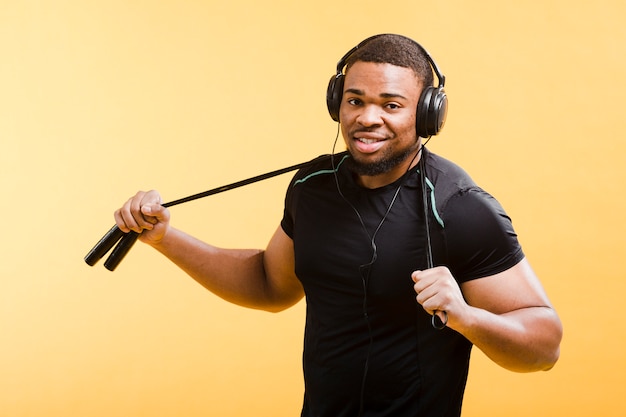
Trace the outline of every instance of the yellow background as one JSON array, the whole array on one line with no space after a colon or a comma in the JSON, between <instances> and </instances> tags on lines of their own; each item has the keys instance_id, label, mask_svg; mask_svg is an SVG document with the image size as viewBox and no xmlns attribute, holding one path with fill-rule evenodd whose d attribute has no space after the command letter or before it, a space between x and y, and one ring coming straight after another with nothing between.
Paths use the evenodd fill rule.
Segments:
<instances>
[{"instance_id":1,"label":"yellow background","mask_svg":"<svg viewBox=\"0 0 626 417\"><path fill-rule=\"evenodd\" d=\"M428 147L464 166L477 181L496 196L511 215L526 252L563 319L565 330L560 363L549 373L517 374L500 369L474 350L463 416L625 416L624 387L626 326L623 318L626 260L624 137L626 4L623 0L502 2L428 1L178 1L0 0L0 217L3 223L0 244L0 410L1 416L298 416L302 398L300 361L304 303L277 315L234 307L213 296L148 248L138 244L114 273L84 264L83 256L113 224L112 212L138 189L158 188L167 201L303 161L331 150L337 127L325 110L325 89L339 57L365 37L382 32L404 33L426 46L446 76L450 108L445 129ZM238 247L263 247L281 218L287 175L171 209L175 224L214 244Z\"/></svg>"}]
</instances>

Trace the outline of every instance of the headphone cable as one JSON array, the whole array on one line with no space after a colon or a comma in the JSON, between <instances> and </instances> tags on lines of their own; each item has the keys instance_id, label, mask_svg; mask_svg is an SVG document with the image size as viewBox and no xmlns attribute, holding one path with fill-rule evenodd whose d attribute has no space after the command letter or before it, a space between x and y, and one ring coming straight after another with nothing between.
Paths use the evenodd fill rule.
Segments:
<instances>
[{"instance_id":1,"label":"headphone cable","mask_svg":"<svg viewBox=\"0 0 626 417\"><path fill-rule=\"evenodd\" d=\"M370 240L373 254L370 262L359 266L359 270L361 275L364 293L363 297L363 315L367 326L369 338L364 367L359 400L359 411L357 416L362 416L364 411L365 388L373 343L373 336L372 329L368 314L367 290L371 268L374 263L377 259L377 247L375 241L376 237L392 208L406 180L408 172L410 172L411 166L417 157L421 155L419 163L424 167L423 156L423 149L432 136L429 136L424 143L420 145L419 149L413 157L410 164L393 196L391 201L383 217L371 236L368 231L361 215L354 205L348 200L341 190L337 174L338 168L335 164L334 158L336 145L338 141L340 126L338 122L336 135L333 145L331 155L331 164L337 190L342 199L348 204L355 213L363 229ZM427 238L428 264L430 268L432 264L432 252L429 227L427 216L427 206L425 205L424 213ZM425 204L427 202L425 187L425 173L423 167L421 171L423 198Z\"/></svg>"}]
</instances>

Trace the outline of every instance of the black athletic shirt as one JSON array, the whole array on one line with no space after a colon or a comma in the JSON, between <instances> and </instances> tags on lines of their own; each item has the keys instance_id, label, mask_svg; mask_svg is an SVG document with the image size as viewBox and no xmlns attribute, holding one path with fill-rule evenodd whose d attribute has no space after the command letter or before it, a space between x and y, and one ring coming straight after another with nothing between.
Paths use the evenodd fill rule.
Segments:
<instances>
[{"instance_id":1,"label":"black athletic shirt","mask_svg":"<svg viewBox=\"0 0 626 417\"><path fill-rule=\"evenodd\" d=\"M294 243L296 273L305 290L307 311L303 358L305 393L302 417L410 417L459 416L467 375L471 343L452 329L435 330L431 325L431 318L416 301L410 274L414 270L427 268L427 239L419 165L393 184L371 190L358 186L344 163L347 154L320 157L295 175L287 191L284 215L281 226ZM429 229L435 265L447 265L459 283L502 272L518 263L524 256L509 218L495 199L481 189L455 164L424 150Z\"/></svg>"}]
</instances>

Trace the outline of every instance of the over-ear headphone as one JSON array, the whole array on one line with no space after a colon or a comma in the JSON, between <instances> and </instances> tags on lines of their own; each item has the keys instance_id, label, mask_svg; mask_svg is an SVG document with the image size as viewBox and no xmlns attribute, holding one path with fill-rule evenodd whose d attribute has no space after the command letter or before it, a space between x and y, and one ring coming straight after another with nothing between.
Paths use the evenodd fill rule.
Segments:
<instances>
[{"instance_id":1,"label":"over-ear headphone","mask_svg":"<svg viewBox=\"0 0 626 417\"><path fill-rule=\"evenodd\" d=\"M438 134L444 125L447 113L447 96L444 90L445 78L441 73L437 65L427 51L421 45L413 41L423 53L429 62L438 80L438 87L430 86L424 87L417 105L416 124L416 131L418 136L426 138ZM349 58L360 48L372 40L384 35L375 35L364 40L345 54L339 61L337 65L336 74L331 77L327 90L327 94L326 98L328 110L331 117L334 121L339 122L339 110L342 99L345 77L343 70L346 65Z\"/></svg>"}]
</instances>

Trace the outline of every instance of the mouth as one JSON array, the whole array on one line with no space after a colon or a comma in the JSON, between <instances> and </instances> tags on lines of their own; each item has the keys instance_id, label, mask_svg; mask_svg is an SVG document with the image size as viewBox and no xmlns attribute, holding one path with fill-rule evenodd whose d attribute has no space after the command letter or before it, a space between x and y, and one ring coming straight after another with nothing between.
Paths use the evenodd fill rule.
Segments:
<instances>
[{"instance_id":1,"label":"mouth","mask_svg":"<svg viewBox=\"0 0 626 417\"><path fill-rule=\"evenodd\" d=\"M376 139L360 138L355 138L355 140L367 145L369 145L377 142L380 141Z\"/></svg>"},{"instance_id":2,"label":"mouth","mask_svg":"<svg viewBox=\"0 0 626 417\"><path fill-rule=\"evenodd\" d=\"M386 141L386 138L369 134L358 133L353 136L353 141L355 145L356 150L362 153L373 153L379 150L383 146Z\"/></svg>"}]
</instances>

